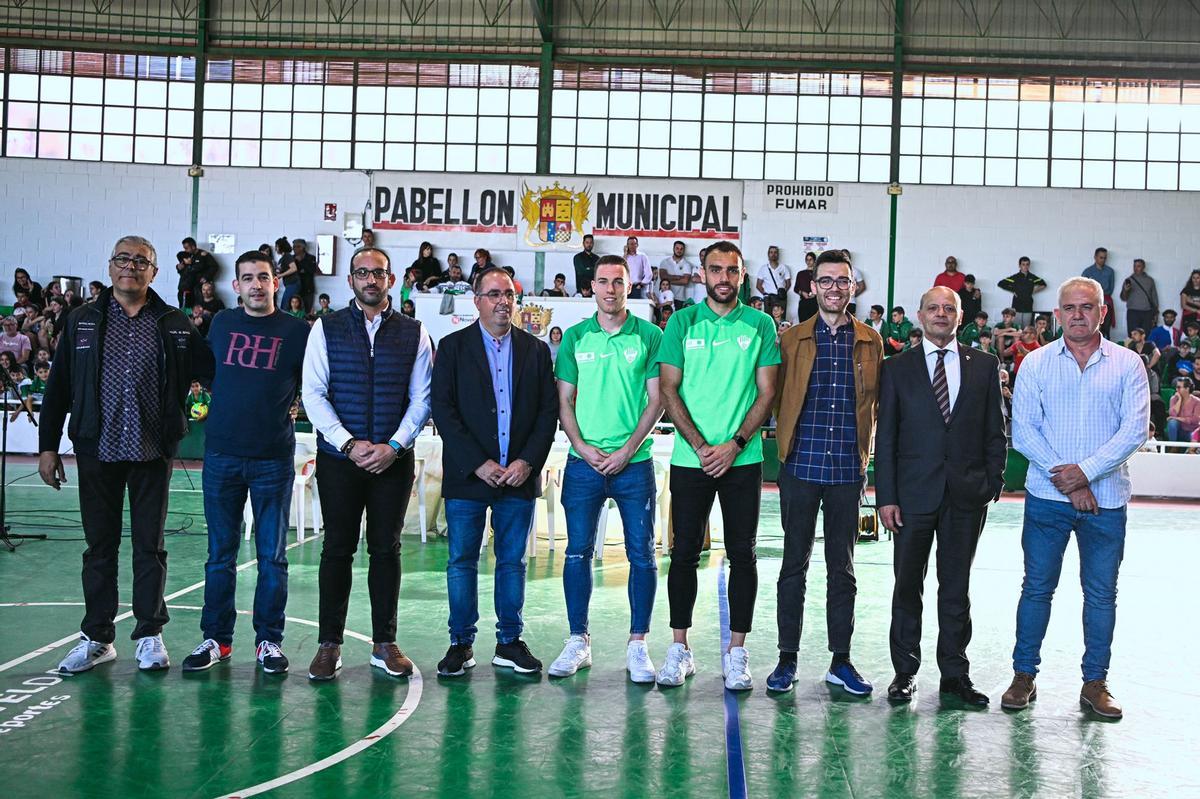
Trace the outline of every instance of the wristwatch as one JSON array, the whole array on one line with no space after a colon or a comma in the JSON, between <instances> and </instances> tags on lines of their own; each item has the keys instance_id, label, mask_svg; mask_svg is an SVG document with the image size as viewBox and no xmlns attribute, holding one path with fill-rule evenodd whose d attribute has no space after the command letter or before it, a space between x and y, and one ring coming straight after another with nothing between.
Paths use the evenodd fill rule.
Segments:
<instances>
[{"instance_id":1,"label":"wristwatch","mask_svg":"<svg viewBox=\"0 0 1200 799\"><path fill-rule=\"evenodd\" d=\"M747 440L739 434L734 436L733 440L736 445L740 451L744 450L748 444Z\"/></svg>"},{"instance_id":2,"label":"wristwatch","mask_svg":"<svg viewBox=\"0 0 1200 799\"><path fill-rule=\"evenodd\" d=\"M340 451L343 455L348 455L353 446L357 443L355 439L351 438L343 445Z\"/></svg>"}]
</instances>

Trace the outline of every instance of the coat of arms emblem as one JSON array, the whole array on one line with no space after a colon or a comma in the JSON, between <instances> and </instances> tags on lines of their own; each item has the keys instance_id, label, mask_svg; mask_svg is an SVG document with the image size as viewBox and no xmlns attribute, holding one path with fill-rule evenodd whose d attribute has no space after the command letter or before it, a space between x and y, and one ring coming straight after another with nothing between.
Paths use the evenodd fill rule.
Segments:
<instances>
[{"instance_id":1,"label":"coat of arms emblem","mask_svg":"<svg viewBox=\"0 0 1200 799\"><path fill-rule=\"evenodd\" d=\"M587 219L590 208L590 200L587 186L578 192L555 181L552 187L543 187L535 190L524 184L520 210L527 226L526 243L533 246L569 245L576 231L582 236L583 226Z\"/></svg>"}]
</instances>

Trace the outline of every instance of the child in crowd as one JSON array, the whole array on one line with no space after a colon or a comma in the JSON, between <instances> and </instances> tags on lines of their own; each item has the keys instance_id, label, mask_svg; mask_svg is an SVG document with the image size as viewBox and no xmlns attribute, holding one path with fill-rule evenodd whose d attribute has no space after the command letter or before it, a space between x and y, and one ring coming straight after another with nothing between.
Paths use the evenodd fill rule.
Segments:
<instances>
[{"instance_id":1,"label":"child in crowd","mask_svg":"<svg viewBox=\"0 0 1200 799\"><path fill-rule=\"evenodd\" d=\"M50 363L46 362L38 362L34 368L34 379L26 380L19 384L24 408L31 413L40 410L51 368ZM22 408L18 406L11 414L10 421L16 422Z\"/></svg>"},{"instance_id":2,"label":"child in crowd","mask_svg":"<svg viewBox=\"0 0 1200 799\"><path fill-rule=\"evenodd\" d=\"M659 282L659 290L654 293L654 299L660 316L663 308L667 306L674 308L675 297L669 280L665 278Z\"/></svg>"},{"instance_id":3,"label":"child in crowd","mask_svg":"<svg viewBox=\"0 0 1200 799\"><path fill-rule=\"evenodd\" d=\"M1016 311L1012 308L1005 308L1002 312L1002 320L993 327L994 344L997 353L1001 354L1002 361L1006 358L1007 352L1016 342L1022 332L1015 326Z\"/></svg>"},{"instance_id":4,"label":"child in crowd","mask_svg":"<svg viewBox=\"0 0 1200 799\"><path fill-rule=\"evenodd\" d=\"M911 349L918 349L922 347L923 334L921 329L917 328L913 328L909 332L903 351L907 351Z\"/></svg>"},{"instance_id":5,"label":"child in crowd","mask_svg":"<svg viewBox=\"0 0 1200 799\"><path fill-rule=\"evenodd\" d=\"M330 306L331 300L329 294L323 293L319 295L318 301L319 307L315 312L315 316L319 317L332 314L333 310Z\"/></svg>"},{"instance_id":6,"label":"child in crowd","mask_svg":"<svg viewBox=\"0 0 1200 799\"><path fill-rule=\"evenodd\" d=\"M978 310L966 325L961 328L958 337L959 343L966 346L974 346L975 344L984 333L991 334L991 328L987 326L988 314L984 311ZM968 318L964 314L964 319Z\"/></svg>"},{"instance_id":7,"label":"child in crowd","mask_svg":"<svg viewBox=\"0 0 1200 799\"><path fill-rule=\"evenodd\" d=\"M982 307L982 299L981 290L976 287L976 280L974 274L967 274L964 278L963 288L959 292L963 314L962 318L967 325L978 315Z\"/></svg>"}]
</instances>

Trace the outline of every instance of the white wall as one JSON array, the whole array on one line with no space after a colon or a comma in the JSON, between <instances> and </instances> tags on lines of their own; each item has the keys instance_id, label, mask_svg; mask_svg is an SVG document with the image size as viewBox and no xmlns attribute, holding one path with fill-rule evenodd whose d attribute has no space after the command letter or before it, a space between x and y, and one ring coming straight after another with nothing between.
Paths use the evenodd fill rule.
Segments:
<instances>
[{"instance_id":1,"label":"white wall","mask_svg":"<svg viewBox=\"0 0 1200 799\"><path fill-rule=\"evenodd\" d=\"M1146 257L1165 308L1178 306L1178 292L1200 253L1200 194L1183 192L1074 190L983 187L907 186L899 202L896 302L913 312L921 292L930 285L948 253L957 256L961 270L976 274L984 293L984 307L995 317L1010 300L994 286L997 280L1015 270L1018 256L1030 255L1034 271L1052 284L1036 307L1053 307L1053 286L1086 267L1096 246L1106 246L1120 279L1129 273L1133 257ZM190 232L191 182L183 168L7 158L0 160L0 300L12 301L9 277L16 266L24 266L40 281L59 273L106 281L106 260L115 239L126 232L144 235L157 245L163 267L155 288L173 298L176 281L171 265L180 240ZM209 233L235 233L239 253L284 235L312 239L319 233L338 233L342 211L362 209L370 186L365 173L349 171L209 168L201 183L198 239L203 242ZM785 262L796 268L803 263L802 236L828 236L831 245L850 249L869 286L859 301L862 316L871 303L887 304L888 197L880 184L840 184L836 213L795 215L767 210L761 181L745 183L742 245L752 276L765 260L767 245L779 244ZM345 276L352 247L338 237L336 276L318 279L318 292L329 292L337 305L349 297ZM391 253L399 274L416 256L417 236L379 230L379 244ZM534 253L492 249L495 262L513 267L528 290L533 288ZM475 239L468 233L454 239L432 236L439 259L455 249L469 270ZM570 253L546 253L546 283L559 271L574 285ZM644 239L642 245L653 264L670 253L670 239ZM229 303L233 256L219 256L223 266L219 290ZM339 222L321 221L326 202L338 203ZM1124 308L1118 299L1117 330L1124 334Z\"/></svg>"}]
</instances>

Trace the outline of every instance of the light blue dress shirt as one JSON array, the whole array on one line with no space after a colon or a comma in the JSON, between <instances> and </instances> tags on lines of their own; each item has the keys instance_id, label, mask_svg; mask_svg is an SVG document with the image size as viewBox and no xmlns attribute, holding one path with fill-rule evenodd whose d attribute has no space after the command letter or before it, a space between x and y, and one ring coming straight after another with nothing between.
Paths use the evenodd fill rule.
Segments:
<instances>
[{"instance_id":1,"label":"light blue dress shirt","mask_svg":"<svg viewBox=\"0 0 1200 799\"><path fill-rule=\"evenodd\" d=\"M495 398L500 459L498 464L508 467L508 456L512 410L512 339L511 330L499 339L493 336L480 323L479 327L482 336Z\"/></svg>"}]
</instances>

